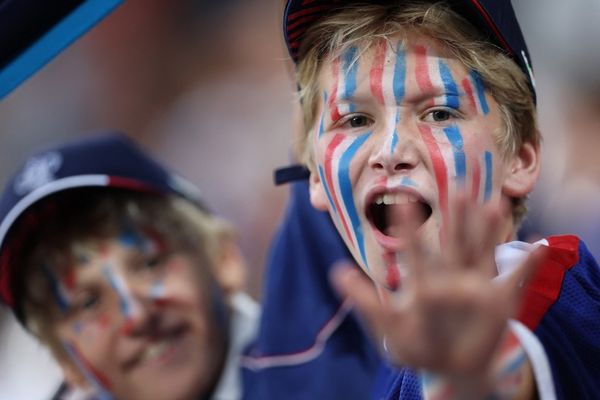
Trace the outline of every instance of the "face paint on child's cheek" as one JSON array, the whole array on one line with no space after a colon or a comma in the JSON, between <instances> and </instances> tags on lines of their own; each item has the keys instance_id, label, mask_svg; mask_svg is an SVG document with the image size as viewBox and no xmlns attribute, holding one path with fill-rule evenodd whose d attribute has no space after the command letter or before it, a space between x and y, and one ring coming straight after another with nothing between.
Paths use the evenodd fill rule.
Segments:
<instances>
[{"instance_id":1,"label":"face paint on child's cheek","mask_svg":"<svg viewBox=\"0 0 600 400\"><path fill-rule=\"evenodd\" d=\"M67 290L65 286L50 267L43 265L41 269L50 287L51 292L54 299L59 309L62 313L66 313L71 307L72 303Z\"/></svg>"},{"instance_id":2,"label":"face paint on child's cheek","mask_svg":"<svg viewBox=\"0 0 600 400\"><path fill-rule=\"evenodd\" d=\"M438 189L438 199L442 217L442 223L448 222L448 173L446 163L439 146L429 126L421 124L419 127L422 139L425 144L430 157Z\"/></svg>"},{"instance_id":3,"label":"face paint on child's cheek","mask_svg":"<svg viewBox=\"0 0 600 400\"><path fill-rule=\"evenodd\" d=\"M455 177L460 185L464 184L466 176L466 158L464 150L464 143L463 138L458 127L454 125L444 128L444 132L451 146L453 154L454 160Z\"/></svg>"},{"instance_id":4,"label":"face paint on child's cheek","mask_svg":"<svg viewBox=\"0 0 600 400\"><path fill-rule=\"evenodd\" d=\"M132 329L133 319L137 311L136 301L134 302L126 283L120 275L114 271L114 270L109 264L102 266L105 277L116 294L119 300L119 308L125 320L121 331L126 335Z\"/></svg>"},{"instance_id":5,"label":"face paint on child's cheek","mask_svg":"<svg viewBox=\"0 0 600 400\"><path fill-rule=\"evenodd\" d=\"M484 188L484 202L488 202L491 198L492 190L493 168L493 164L492 153L487 150L484 154L485 181Z\"/></svg>"},{"instance_id":6,"label":"face paint on child's cheek","mask_svg":"<svg viewBox=\"0 0 600 400\"><path fill-rule=\"evenodd\" d=\"M342 134L336 135L328 147L325 159L325 174L331 177L327 180L327 184L334 200L348 240L353 246L359 250L361 259L366 268L368 269L362 228L354 200L351 180L350 177L350 166L359 149L371 135L371 131L359 136L346 136ZM338 200L341 199L341 207Z\"/></svg>"},{"instance_id":7,"label":"face paint on child's cheek","mask_svg":"<svg viewBox=\"0 0 600 400\"><path fill-rule=\"evenodd\" d=\"M110 400L114 398L109 392L111 385L108 379L91 365L91 363L86 360L75 344L68 342L63 342L63 347L71 360L73 361L86 380L94 390L95 399L104 400Z\"/></svg>"},{"instance_id":8,"label":"face paint on child's cheek","mask_svg":"<svg viewBox=\"0 0 600 400\"><path fill-rule=\"evenodd\" d=\"M475 202L479 199L480 186L481 178L481 166L480 161L477 157L471 164L473 173L472 177L471 194L471 200Z\"/></svg>"}]
</instances>

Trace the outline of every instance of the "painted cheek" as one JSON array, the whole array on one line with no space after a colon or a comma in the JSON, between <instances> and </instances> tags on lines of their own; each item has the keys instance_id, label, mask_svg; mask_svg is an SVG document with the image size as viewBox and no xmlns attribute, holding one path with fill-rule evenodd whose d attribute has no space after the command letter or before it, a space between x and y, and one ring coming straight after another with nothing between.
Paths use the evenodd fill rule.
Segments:
<instances>
[{"instance_id":1,"label":"painted cheek","mask_svg":"<svg viewBox=\"0 0 600 400\"><path fill-rule=\"evenodd\" d=\"M51 292L54 300L59 309L62 313L66 313L71 307L72 303L69 295L67 289L63 283L50 267L46 266L42 266L41 269L50 287Z\"/></svg>"},{"instance_id":2,"label":"painted cheek","mask_svg":"<svg viewBox=\"0 0 600 400\"><path fill-rule=\"evenodd\" d=\"M350 222L352 236L350 237L357 248L358 248L363 265L368 269L368 264L366 258L364 242L363 231L354 200L352 182L350 174L350 169L353 159L356 157L359 150L372 134L368 133L355 138L351 137L346 140L346 148L336 160L338 160L337 167L337 178L340 194L345 212Z\"/></svg>"},{"instance_id":3,"label":"painted cheek","mask_svg":"<svg viewBox=\"0 0 600 400\"><path fill-rule=\"evenodd\" d=\"M110 265L105 265L103 268L103 272L111 287L117 296L119 301L119 308L121 313L124 318L122 329L123 334L129 334L133 328L135 314L138 312L136 303L131 296L129 289L125 281L119 274L115 273L114 269Z\"/></svg>"},{"instance_id":4,"label":"painted cheek","mask_svg":"<svg viewBox=\"0 0 600 400\"><path fill-rule=\"evenodd\" d=\"M488 202L491 198L492 190L493 168L493 157L491 152L487 151L484 154L484 183L484 202Z\"/></svg>"},{"instance_id":5,"label":"painted cheek","mask_svg":"<svg viewBox=\"0 0 600 400\"><path fill-rule=\"evenodd\" d=\"M113 398L108 391L112 386L108 378L92 365L84 356L75 344L70 342L64 342L63 347L70 358L75 364L79 370L84 376L87 382L91 385L94 390L96 397L101 400L108 400Z\"/></svg>"},{"instance_id":6,"label":"painted cheek","mask_svg":"<svg viewBox=\"0 0 600 400\"><path fill-rule=\"evenodd\" d=\"M442 219L442 224L445 225L448 221L448 171L445 159L435 138L429 126L422 124L419 127L422 139L426 146L431 162L438 190L438 202ZM443 232L443 228L440 231L440 243L444 243Z\"/></svg>"}]
</instances>

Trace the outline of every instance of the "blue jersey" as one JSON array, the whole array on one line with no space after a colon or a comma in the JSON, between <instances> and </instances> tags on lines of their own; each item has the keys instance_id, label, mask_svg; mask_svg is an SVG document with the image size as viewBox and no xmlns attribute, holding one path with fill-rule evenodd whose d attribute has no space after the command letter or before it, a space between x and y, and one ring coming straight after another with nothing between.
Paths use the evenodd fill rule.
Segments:
<instances>
[{"instance_id":1,"label":"blue jersey","mask_svg":"<svg viewBox=\"0 0 600 400\"><path fill-rule=\"evenodd\" d=\"M600 399L600 271L598 265L582 241L574 236L558 236L549 238L543 241L549 248L548 255L526 288L523 305L517 318L519 325L531 335L523 345L532 364L537 384L540 399ZM379 392L387 392L386 399L418 400L422 399L419 376L409 370L395 371L394 377L382 382Z\"/></svg>"},{"instance_id":2,"label":"blue jersey","mask_svg":"<svg viewBox=\"0 0 600 400\"><path fill-rule=\"evenodd\" d=\"M381 365L379 356L348 306L341 301L330 284L328 276L333 265L338 261L352 259L327 213L316 211L309 202L308 183L304 181L293 184L286 216L274 240L267 265L263 298L263 311L258 337L242 359L244 394L245 399L351 399L363 400L371 397L374 378Z\"/></svg>"}]
</instances>

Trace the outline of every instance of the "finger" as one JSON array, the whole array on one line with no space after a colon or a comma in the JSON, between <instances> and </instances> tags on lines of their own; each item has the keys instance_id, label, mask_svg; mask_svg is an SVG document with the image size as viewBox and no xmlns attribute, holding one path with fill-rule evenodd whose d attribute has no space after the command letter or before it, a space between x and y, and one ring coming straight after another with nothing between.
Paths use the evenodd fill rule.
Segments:
<instances>
[{"instance_id":1,"label":"finger","mask_svg":"<svg viewBox=\"0 0 600 400\"><path fill-rule=\"evenodd\" d=\"M464 193L461 192L456 195L452 202L449 220L443 228L446 241L443 251L448 261L448 268L455 269L462 267L466 263L469 237L469 222L471 213L466 213L467 205L467 201ZM475 210L469 210L472 212Z\"/></svg>"},{"instance_id":2,"label":"finger","mask_svg":"<svg viewBox=\"0 0 600 400\"><path fill-rule=\"evenodd\" d=\"M330 274L330 280L333 286L342 297L349 299L353 306L374 336L378 342L382 337L384 330L386 318L385 306L380 303L379 297L376 289L372 281L361 273L357 267L349 263L335 265Z\"/></svg>"}]
</instances>

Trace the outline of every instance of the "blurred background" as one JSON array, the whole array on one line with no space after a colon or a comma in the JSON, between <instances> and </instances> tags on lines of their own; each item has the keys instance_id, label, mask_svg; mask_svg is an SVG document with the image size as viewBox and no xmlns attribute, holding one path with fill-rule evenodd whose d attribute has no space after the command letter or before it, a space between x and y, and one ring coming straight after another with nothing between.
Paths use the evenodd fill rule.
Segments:
<instances>
[{"instance_id":1,"label":"blurred background","mask_svg":"<svg viewBox=\"0 0 600 400\"><path fill-rule=\"evenodd\" d=\"M113 127L126 132L159 159L200 187L207 201L217 213L232 221L239 228L239 240L249 265L248 291L258 299L268 244L282 213L287 191L272 184L272 170L289 162L294 92L280 35L281 0L128 0L110 16L0 103L0 185L28 154L62 140ZM541 130L544 136L543 176L530 202L530 216L521 235L531 239L550 234L573 232L582 236L598 257L600 250L600 165L596 152L600 147L600 45L600 2L587 0L513 0L530 49L537 80ZM0 311L0 398L47 399L61 377L40 346L27 337L5 312Z\"/></svg>"}]
</instances>

